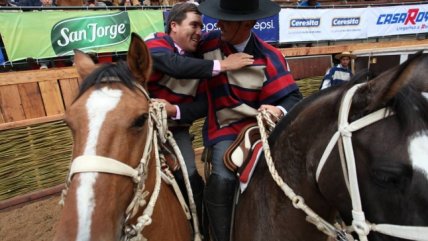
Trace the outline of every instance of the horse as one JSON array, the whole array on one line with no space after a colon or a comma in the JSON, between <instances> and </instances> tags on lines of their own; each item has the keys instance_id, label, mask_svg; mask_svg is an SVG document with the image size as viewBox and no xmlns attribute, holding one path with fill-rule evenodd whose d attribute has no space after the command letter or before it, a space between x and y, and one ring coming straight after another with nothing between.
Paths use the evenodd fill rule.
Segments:
<instances>
[{"instance_id":1,"label":"horse","mask_svg":"<svg viewBox=\"0 0 428 241\"><path fill-rule=\"evenodd\" d=\"M65 121L72 131L73 139L72 161L67 183L67 190L64 200L64 205L54 239L63 241L72 240L102 240L106 241L127 240L139 240L147 238L151 241L163 241L167 240L182 241L192 240L192 229L188 219L171 187L164 182L159 183L159 164L154 158L159 154L150 139L155 139L157 135L150 135L152 117L150 113L152 103L143 87L148 79L151 71L151 57L143 40L133 32L131 39L126 62L110 63L98 66L83 52L75 51L75 66L81 78L84 79L77 97L67 110L65 116ZM136 232L143 230L142 234Z\"/></svg>"},{"instance_id":2,"label":"horse","mask_svg":"<svg viewBox=\"0 0 428 241\"><path fill-rule=\"evenodd\" d=\"M235 197L235 211L231 238L235 241L250 241L263 240L278 241L327 240L327 234L338 240L351 240L358 236L360 240L428 240L428 172L428 80L426 76L428 65L428 56L418 54L401 65L393 68L370 80L365 79L366 74L357 74L353 80L346 84L329 88L309 96L296 105L274 128L264 145L265 156L259 160L247 189ZM260 131L264 128L259 118Z\"/></svg>"}]
</instances>

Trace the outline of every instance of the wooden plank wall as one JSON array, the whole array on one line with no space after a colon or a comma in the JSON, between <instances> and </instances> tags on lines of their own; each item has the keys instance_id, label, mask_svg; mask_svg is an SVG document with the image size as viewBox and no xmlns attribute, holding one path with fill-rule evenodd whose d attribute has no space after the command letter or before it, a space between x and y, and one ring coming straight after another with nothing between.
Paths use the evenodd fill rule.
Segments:
<instances>
[{"instance_id":1,"label":"wooden plank wall","mask_svg":"<svg viewBox=\"0 0 428 241\"><path fill-rule=\"evenodd\" d=\"M45 118L51 120L55 116L61 117L66 109L71 103L78 92L79 84L79 78L76 70L72 67L66 67L68 68L41 70L37 70L5 73L0 74L0 130L2 125L9 123L18 123L27 120L25 124L32 124L30 120L34 119L39 121Z\"/></svg>"},{"instance_id":2,"label":"wooden plank wall","mask_svg":"<svg viewBox=\"0 0 428 241\"><path fill-rule=\"evenodd\" d=\"M327 69L332 66L332 55L319 55L321 56L316 56L294 57L290 57L286 58L292 74L295 80L311 77L317 76L321 76L325 74Z\"/></svg>"}]
</instances>

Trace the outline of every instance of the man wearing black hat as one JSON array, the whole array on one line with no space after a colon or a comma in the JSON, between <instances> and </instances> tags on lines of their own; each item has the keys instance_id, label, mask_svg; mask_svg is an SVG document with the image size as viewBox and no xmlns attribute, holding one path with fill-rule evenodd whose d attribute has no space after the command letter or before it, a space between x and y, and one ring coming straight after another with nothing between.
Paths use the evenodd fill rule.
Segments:
<instances>
[{"instance_id":1,"label":"man wearing black hat","mask_svg":"<svg viewBox=\"0 0 428 241\"><path fill-rule=\"evenodd\" d=\"M236 138L241 129L248 124L255 124L258 111L265 109L278 117L285 115L302 97L294 80L280 51L258 38L251 30L258 19L265 18L277 14L281 8L275 3L268 0L206 0L199 5L200 12L212 18L219 19L217 25L222 31L212 31L202 39L199 51L203 54L205 59L222 59L234 53L243 52L253 56L255 60L253 64L238 70L228 71L212 78L207 82L208 114L204 137L204 145L212 149L212 172L207 181L204 194L205 201L214 241L229 241L231 215L236 176L225 167L223 160L224 153Z\"/></svg>"}]
</instances>

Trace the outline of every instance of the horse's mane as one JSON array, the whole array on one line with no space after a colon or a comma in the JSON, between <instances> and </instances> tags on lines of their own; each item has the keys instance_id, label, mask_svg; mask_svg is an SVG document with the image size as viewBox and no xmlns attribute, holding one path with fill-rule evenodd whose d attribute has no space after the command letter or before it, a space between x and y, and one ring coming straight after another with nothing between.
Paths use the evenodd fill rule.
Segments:
<instances>
[{"instance_id":1,"label":"horse's mane","mask_svg":"<svg viewBox=\"0 0 428 241\"><path fill-rule=\"evenodd\" d=\"M428 103L427 99L422 95L421 90L416 89L413 84L409 84L401 89L395 97L390 100L387 104L397 115L401 128L407 130L411 127L411 129L425 129L428 127L424 124L428 122ZM413 61L425 61L426 57L422 60L422 52L418 52L402 65L399 68L394 77L395 78L399 78L399 77L406 69ZM423 75L419 75L421 76L416 77L423 77ZM412 74L418 74L412 72Z\"/></svg>"},{"instance_id":2,"label":"horse's mane","mask_svg":"<svg viewBox=\"0 0 428 241\"><path fill-rule=\"evenodd\" d=\"M428 112L425 111L428 109L428 101L415 86L410 84L401 89L389 102L382 106L378 106L377 110L384 107L388 107L395 112L401 128L405 131L426 128L425 123L428 123ZM331 87L325 90L319 91L305 98L293 107L281 121L270 135L269 140L270 144L272 144L279 138L279 134L301 113L303 109L319 99L320 96L331 92L336 92L336 99L340 100L347 90L356 84L366 82L372 78L371 74L369 70L364 70L359 72L346 84ZM416 54L403 64L394 68L393 79L399 78L410 64L411 63L421 57L421 54ZM360 110L355 112L350 117L351 121L359 118L367 114L367 111L361 106ZM360 104L367 105L365 101L358 103ZM337 101L337 109L340 105L340 101ZM365 93L361 93L361 97L365 95ZM422 126L415 126L417 125L424 125Z\"/></svg>"},{"instance_id":3,"label":"horse's mane","mask_svg":"<svg viewBox=\"0 0 428 241\"><path fill-rule=\"evenodd\" d=\"M135 79L126 62L124 61L119 61L116 63L109 63L103 64L96 69L90 74L86 78L80 87L79 93L76 99L77 99L87 90L91 87L95 86L99 87L101 83L106 83L106 79L108 80L109 78L113 79L114 78L120 79L123 84L130 89L133 90L135 87L134 82L135 84L134 78Z\"/></svg>"}]
</instances>

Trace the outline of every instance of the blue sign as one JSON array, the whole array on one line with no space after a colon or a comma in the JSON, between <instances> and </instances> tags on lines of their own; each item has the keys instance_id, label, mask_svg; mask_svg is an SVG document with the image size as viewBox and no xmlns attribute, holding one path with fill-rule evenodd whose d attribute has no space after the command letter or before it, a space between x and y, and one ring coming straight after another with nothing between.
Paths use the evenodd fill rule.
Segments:
<instances>
[{"instance_id":1,"label":"blue sign","mask_svg":"<svg viewBox=\"0 0 428 241\"><path fill-rule=\"evenodd\" d=\"M256 34L260 38L267 42L279 42L279 15L274 16L258 20L253 28L253 30ZM202 32L206 33L214 30L218 30L216 24L218 20L207 16L203 16L203 27ZM169 10L163 12L164 20L166 27L166 22L169 14Z\"/></svg>"},{"instance_id":2,"label":"blue sign","mask_svg":"<svg viewBox=\"0 0 428 241\"><path fill-rule=\"evenodd\" d=\"M256 34L256 35L262 39L267 42L278 42L279 40L279 19L278 14L274 16L257 20L256 24L254 25L253 30ZM209 32L213 30L217 30L220 29L216 26L217 20L207 16L203 16L203 23L204 25L202 31L205 32Z\"/></svg>"}]
</instances>

